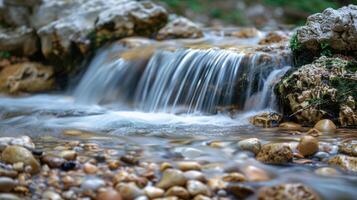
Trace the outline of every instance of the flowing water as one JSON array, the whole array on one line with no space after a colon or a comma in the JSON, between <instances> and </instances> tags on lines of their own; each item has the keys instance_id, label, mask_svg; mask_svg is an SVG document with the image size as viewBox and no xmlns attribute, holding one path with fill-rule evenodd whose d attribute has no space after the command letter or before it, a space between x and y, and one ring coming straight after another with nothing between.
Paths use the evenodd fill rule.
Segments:
<instances>
[{"instance_id":1,"label":"flowing water","mask_svg":"<svg viewBox=\"0 0 357 200\"><path fill-rule=\"evenodd\" d=\"M237 47L187 48L187 41L176 41L159 44L149 44L145 48L140 46L133 49L121 43L115 43L98 50L76 88L64 94L45 94L18 98L0 97L0 135L29 135L41 141L59 142L70 138L62 133L68 130L79 130L86 134L76 139L93 141L114 148L121 145L133 145L144 149L145 159L153 161L169 161L175 159L193 159L219 165L222 168L211 168L204 171L210 176L221 173L233 166L239 168L249 164L264 168L275 178L271 181L259 183L250 183L254 187L289 182L302 182L316 190L325 199L354 199L357 195L355 188L357 184L356 176L350 176L345 172L340 171L340 175L332 177L319 176L314 173L314 169L326 165L318 159L307 165L271 166L263 165L255 161L250 153L237 151L237 141L246 138L257 137L265 143L272 141L284 141L296 144L299 137L277 128L263 129L252 127L248 122L249 117L264 111L277 111L276 99L273 91L276 83L291 68L291 59L288 51L256 51L244 45L254 45L258 40L236 41L214 39L216 43L238 43ZM335 147L342 139L353 137L354 132L341 130L338 135L325 135L319 141ZM215 148L207 145L216 140L223 144L223 148ZM210 39L206 40L204 45L217 46ZM203 41L188 41L189 45L200 43ZM331 154L337 154L332 150Z\"/></svg>"}]
</instances>

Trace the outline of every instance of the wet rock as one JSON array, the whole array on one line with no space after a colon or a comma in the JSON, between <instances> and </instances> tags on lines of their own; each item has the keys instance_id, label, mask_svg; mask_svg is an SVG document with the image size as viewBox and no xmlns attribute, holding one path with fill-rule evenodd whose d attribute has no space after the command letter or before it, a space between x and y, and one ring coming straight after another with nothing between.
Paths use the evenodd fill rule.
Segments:
<instances>
[{"instance_id":1,"label":"wet rock","mask_svg":"<svg viewBox=\"0 0 357 200\"><path fill-rule=\"evenodd\" d=\"M158 32L157 39L160 40L168 39L183 38L198 38L203 37L203 33L200 27L188 19L184 17L178 17L170 22Z\"/></svg>"},{"instance_id":2,"label":"wet rock","mask_svg":"<svg viewBox=\"0 0 357 200\"><path fill-rule=\"evenodd\" d=\"M193 196L200 195L211 196L211 192L207 186L206 185L199 181L193 180L189 180L187 183L187 189L190 195Z\"/></svg>"},{"instance_id":3,"label":"wet rock","mask_svg":"<svg viewBox=\"0 0 357 200\"><path fill-rule=\"evenodd\" d=\"M42 196L42 199L45 200L62 200L62 197L57 193L53 191L48 190L44 192Z\"/></svg>"},{"instance_id":4,"label":"wet rock","mask_svg":"<svg viewBox=\"0 0 357 200\"><path fill-rule=\"evenodd\" d=\"M104 191L100 191L98 194L96 199L99 200L122 200L122 198L119 192L113 189L109 188L110 189L105 189Z\"/></svg>"},{"instance_id":5,"label":"wet rock","mask_svg":"<svg viewBox=\"0 0 357 200\"><path fill-rule=\"evenodd\" d=\"M153 199L158 198L163 196L165 192L163 189L151 186L148 186L144 188L144 191L147 196L151 199Z\"/></svg>"},{"instance_id":6,"label":"wet rock","mask_svg":"<svg viewBox=\"0 0 357 200\"><path fill-rule=\"evenodd\" d=\"M184 175L181 171L174 169L168 169L164 171L162 177L158 183L157 182L156 186L163 189L167 189L173 186L181 186L185 185L187 180L186 179Z\"/></svg>"},{"instance_id":7,"label":"wet rock","mask_svg":"<svg viewBox=\"0 0 357 200\"><path fill-rule=\"evenodd\" d=\"M85 191L93 190L94 191L100 188L101 187L105 186L105 181L99 178L95 177L87 177L81 184L81 189Z\"/></svg>"},{"instance_id":8,"label":"wet rock","mask_svg":"<svg viewBox=\"0 0 357 200\"><path fill-rule=\"evenodd\" d=\"M327 44L333 49L339 51L357 51L357 28L355 23L357 19L357 5L349 5L336 10L329 8L320 13L315 14L308 17L307 21L305 26L300 27L297 31L297 40L304 48L315 51L319 50L321 48L321 44Z\"/></svg>"},{"instance_id":9,"label":"wet rock","mask_svg":"<svg viewBox=\"0 0 357 200\"><path fill-rule=\"evenodd\" d=\"M355 142L353 141L349 142L344 142L339 145L339 152L343 154L345 154L351 156L357 157L357 143L353 143Z\"/></svg>"},{"instance_id":10,"label":"wet rock","mask_svg":"<svg viewBox=\"0 0 357 200\"><path fill-rule=\"evenodd\" d=\"M94 165L89 163L85 163L83 169L85 173L90 174L95 174L98 170L98 168Z\"/></svg>"},{"instance_id":11,"label":"wet rock","mask_svg":"<svg viewBox=\"0 0 357 200\"><path fill-rule=\"evenodd\" d=\"M5 148L1 155L1 160L7 163L14 164L19 162L23 162L26 166L27 165L31 167L31 173L35 173L39 172L40 168L41 167L39 162L35 159L31 152L25 148L18 146L9 146Z\"/></svg>"},{"instance_id":12,"label":"wet rock","mask_svg":"<svg viewBox=\"0 0 357 200\"><path fill-rule=\"evenodd\" d=\"M330 156L329 155L329 154L325 152L319 151L321 152L318 152L313 156L319 159L320 160L322 160Z\"/></svg>"},{"instance_id":13,"label":"wet rock","mask_svg":"<svg viewBox=\"0 0 357 200\"><path fill-rule=\"evenodd\" d=\"M181 162L178 162L177 164L179 169L183 171L195 170L199 170L197 171L201 170L202 166L197 162L192 162L185 161Z\"/></svg>"},{"instance_id":14,"label":"wet rock","mask_svg":"<svg viewBox=\"0 0 357 200\"><path fill-rule=\"evenodd\" d=\"M315 173L319 175L326 176L338 176L340 174L336 169L329 167L321 167L323 168L319 168L315 170Z\"/></svg>"},{"instance_id":15,"label":"wet rock","mask_svg":"<svg viewBox=\"0 0 357 200\"><path fill-rule=\"evenodd\" d=\"M309 136L303 136L300 140L298 146L297 145L297 150L304 156L309 156L313 155L319 150L319 146L318 141L315 137Z\"/></svg>"},{"instance_id":16,"label":"wet rock","mask_svg":"<svg viewBox=\"0 0 357 200\"><path fill-rule=\"evenodd\" d=\"M59 154L59 156L69 161L70 160L75 160L77 156L77 153L75 151L71 150L64 150L66 151L61 151Z\"/></svg>"},{"instance_id":17,"label":"wet rock","mask_svg":"<svg viewBox=\"0 0 357 200\"><path fill-rule=\"evenodd\" d=\"M279 123L279 127L284 129L291 130L299 130L302 126L299 124L292 122L285 122L280 124Z\"/></svg>"},{"instance_id":18,"label":"wet rock","mask_svg":"<svg viewBox=\"0 0 357 200\"><path fill-rule=\"evenodd\" d=\"M194 197L193 200L211 200L211 198L203 195L198 195Z\"/></svg>"},{"instance_id":19,"label":"wet rock","mask_svg":"<svg viewBox=\"0 0 357 200\"><path fill-rule=\"evenodd\" d=\"M264 112L264 113L257 115L249 119L250 123L256 126L260 127L269 128L278 125L282 118L282 117L280 114L272 112Z\"/></svg>"},{"instance_id":20,"label":"wet rock","mask_svg":"<svg viewBox=\"0 0 357 200\"><path fill-rule=\"evenodd\" d=\"M230 33L229 35L232 36L240 38L253 38L258 36L259 35L259 31L255 28L242 28L241 30Z\"/></svg>"},{"instance_id":21,"label":"wet rock","mask_svg":"<svg viewBox=\"0 0 357 200\"><path fill-rule=\"evenodd\" d=\"M59 168L67 161L63 158L58 157L51 155L43 155L45 156L41 157L41 162L48 165L51 168Z\"/></svg>"},{"instance_id":22,"label":"wet rock","mask_svg":"<svg viewBox=\"0 0 357 200\"><path fill-rule=\"evenodd\" d=\"M15 29L9 29L11 28L6 29L0 28L0 51L10 52L10 54L12 54L20 56L28 56L32 55L38 51L39 49L39 41L34 30L30 28L23 26L20 27Z\"/></svg>"},{"instance_id":23,"label":"wet rock","mask_svg":"<svg viewBox=\"0 0 357 200\"><path fill-rule=\"evenodd\" d=\"M184 172L184 175L187 180L196 180L204 182L206 181L206 179L203 173L199 171L192 170Z\"/></svg>"},{"instance_id":24,"label":"wet rock","mask_svg":"<svg viewBox=\"0 0 357 200\"><path fill-rule=\"evenodd\" d=\"M30 62L23 63L12 65L5 67L0 73L0 92L4 92L13 94L20 93L31 93L42 92L54 89L55 83L53 75L54 72L52 67L43 65L38 63Z\"/></svg>"},{"instance_id":25,"label":"wet rock","mask_svg":"<svg viewBox=\"0 0 357 200\"><path fill-rule=\"evenodd\" d=\"M336 165L342 168L343 169L354 172L357 172L357 159L356 157L352 157L343 155L338 155L333 157L327 162L332 165Z\"/></svg>"},{"instance_id":26,"label":"wet rock","mask_svg":"<svg viewBox=\"0 0 357 200\"><path fill-rule=\"evenodd\" d=\"M23 199L14 194L8 193L0 193L0 199L3 200L20 200Z\"/></svg>"},{"instance_id":27,"label":"wet rock","mask_svg":"<svg viewBox=\"0 0 357 200\"><path fill-rule=\"evenodd\" d=\"M293 153L289 145L281 143L268 143L270 144L263 145L261 150L256 157L258 161L269 164L285 164L291 161L293 157Z\"/></svg>"},{"instance_id":28,"label":"wet rock","mask_svg":"<svg viewBox=\"0 0 357 200\"><path fill-rule=\"evenodd\" d=\"M223 176L222 179L223 181L228 182L243 182L247 179L246 178L243 174L235 172L234 172Z\"/></svg>"},{"instance_id":29,"label":"wet rock","mask_svg":"<svg viewBox=\"0 0 357 200\"><path fill-rule=\"evenodd\" d=\"M7 177L0 177L0 192L9 192L17 185L15 181L15 180L12 179Z\"/></svg>"},{"instance_id":30,"label":"wet rock","mask_svg":"<svg viewBox=\"0 0 357 200\"><path fill-rule=\"evenodd\" d=\"M278 185L269 187L264 187L259 190L258 197L259 200L266 200L270 199L283 200L287 199L298 200L306 200L304 199L316 200L320 199L315 192L308 187L301 184L280 184L282 185Z\"/></svg>"},{"instance_id":31,"label":"wet rock","mask_svg":"<svg viewBox=\"0 0 357 200\"><path fill-rule=\"evenodd\" d=\"M120 194L121 194L123 199L126 200L131 200L141 196L144 195L144 191L139 188L135 183L131 182L132 183L124 183L120 184L117 186L115 187L119 188Z\"/></svg>"},{"instance_id":32,"label":"wet rock","mask_svg":"<svg viewBox=\"0 0 357 200\"><path fill-rule=\"evenodd\" d=\"M254 194L254 189L251 187L242 184L238 184L234 183L236 184L230 184L228 185L226 191L235 196L236 198L241 199L245 199L253 194Z\"/></svg>"},{"instance_id":33,"label":"wet rock","mask_svg":"<svg viewBox=\"0 0 357 200\"><path fill-rule=\"evenodd\" d=\"M357 98L355 94L349 97L344 91L348 90L349 91L357 86L356 77L355 73L350 70L349 61L339 57L330 58L322 56L310 64L304 65L299 68L289 76L280 81L277 87L278 96L286 110L285 114L294 116L299 123L311 126L318 122L315 127L316 130L323 132L335 132L336 126L330 121L326 121L332 116L339 116L339 121L342 126L349 126L354 125L354 118L356 118L356 124L357 122L357 111L355 106L351 105L352 99ZM346 106L349 107L350 112L346 110ZM340 96L344 96L346 98L337 98ZM326 120L321 120L325 118Z\"/></svg>"},{"instance_id":34,"label":"wet rock","mask_svg":"<svg viewBox=\"0 0 357 200\"><path fill-rule=\"evenodd\" d=\"M314 128L321 132L336 132L336 125L330 120L326 119L318 121L315 125Z\"/></svg>"},{"instance_id":35,"label":"wet rock","mask_svg":"<svg viewBox=\"0 0 357 200\"><path fill-rule=\"evenodd\" d=\"M0 176L3 176L13 178L17 177L18 173L18 172L13 170L0 168Z\"/></svg>"},{"instance_id":36,"label":"wet rock","mask_svg":"<svg viewBox=\"0 0 357 200\"><path fill-rule=\"evenodd\" d=\"M41 38L42 52L47 58L52 56L59 57L64 57L69 55L73 49L77 49L83 54L88 51L93 42L98 45L108 40L116 38L121 38L136 35L150 35L162 27L167 22L167 14L164 8L148 1L144 2L130 1L113 1L93 0L85 1L81 0L69 1L61 0L54 3L50 1L46 1L37 8L37 12L32 16L31 21L32 26L38 28L38 34Z\"/></svg>"},{"instance_id":37,"label":"wet rock","mask_svg":"<svg viewBox=\"0 0 357 200\"><path fill-rule=\"evenodd\" d=\"M183 156L189 159L193 159L198 157L202 155L204 153L201 150L194 148L187 147L187 148L182 149L181 153L182 155Z\"/></svg>"},{"instance_id":38,"label":"wet rock","mask_svg":"<svg viewBox=\"0 0 357 200\"><path fill-rule=\"evenodd\" d=\"M258 154L259 150L260 152L261 147L261 143L259 139L257 138L250 138L248 139L242 140L238 142L238 146L241 150L253 152L254 154Z\"/></svg>"},{"instance_id":39,"label":"wet rock","mask_svg":"<svg viewBox=\"0 0 357 200\"><path fill-rule=\"evenodd\" d=\"M190 198L190 195L187 190L183 187L178 186L174 186L170 188L169 188L165 194L165 196L169 197L171 196L175 196L181 199L185 199L186 200Z\"/></svg>"},{"instance_id":40,"label":"wet rock","mask_svg":"<svg viewBox=\"0 0 357 200\"><path fill-rule=\"evenodd\" d=\"M271 179L268 173L264 170L260 168L256 167L252 165L245 166L242 170L246 177L248 181L254 182L265 181L269 181Z\"/></svg>"},{"instance_id":41,"label":"wet rock","mask_svg":"<svg viewBox=\"0 0 357 200\"><path fill-rule=\"evenodd\" d=\"M277 43L285 42L289 40L289 37L285 34L282 32L269 32L264 38L259 41L259 44L262 45L266 45L270 44Z\"/></svg>"},{"instance_id":42,"label":"wet rock","mask_svg":"<svg viewBox=\"0 0 357 200\"><path fill-rule=\"evenodd\" d=\"M65 171L67 171L75 169L77 166L77 162L73 161L66 161L68 162L64 162L61 166L60 168Z\"/></svg>"},{"instance_id":43,"label":"wet rock","mask_svg":"<svg viewBox=\"0 0 357 200\"><path fill-rule=\"evenodd\" d=\"M21 136L17 138L9 137L1 137L0 140L0 151L4 149L8 146L11 145L15 145L24 147L30 149L34 149L35 147L35 146L30 137L26 136Z\"/></svg>"}]
</instances>

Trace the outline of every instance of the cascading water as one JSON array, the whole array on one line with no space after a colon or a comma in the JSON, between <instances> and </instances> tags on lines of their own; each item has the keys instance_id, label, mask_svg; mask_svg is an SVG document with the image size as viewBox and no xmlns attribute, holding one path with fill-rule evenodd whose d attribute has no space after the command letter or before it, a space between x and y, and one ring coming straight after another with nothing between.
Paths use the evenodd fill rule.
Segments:
<instances>
[{"instance_id":1,"label":"cascading water","mask_svg":"<svg viewBox=\"0 0 357 200\"><path fill-rule=\"evenodd\" d=\"M206 49L181 49L169 50L157 49L148 61L138 59L132 60L126 60L117 56L113 58L112 54L118 54L118 47L113 47L101 51L93 60L88 71L75 91L76 101L83 103L100 103L111 102L133 104L133 109L149 112L188 113L214 113L221 108L229 107L246 111L273 108L274 103L273 85L289 68L290 56L264 53L260 52L249 53L241 52L236 49L220 49L216 48Z\"/></svg>"}]
</instances>

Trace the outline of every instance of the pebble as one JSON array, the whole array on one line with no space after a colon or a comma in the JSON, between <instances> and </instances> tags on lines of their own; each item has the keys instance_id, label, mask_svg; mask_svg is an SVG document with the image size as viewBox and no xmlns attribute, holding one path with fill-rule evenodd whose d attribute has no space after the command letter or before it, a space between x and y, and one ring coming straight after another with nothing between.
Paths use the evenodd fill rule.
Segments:
<instances>
[{"instance_id":1,"label":"pebble","mask_svg":"<svg viewBox=\"0 0 357 200\"><path fill-rule=\"evenodd\" d=\"M7 163L14 164L19 162L23 162L26 166L27 165L31 166L31 173L35 173L39 172L40 168L41 167L39 162L35 159L31 152L25 148L20 146L7 146L4 150L1 155L1 160Z\"/></svg>"},{"instance_id":2,"label":"pebble","mask_svg":"<svg viewBox=\"0 0 357 200\"><path fill-rule=\"evenodd\" d=\"M189 180L187 183L187 189L190 195L194 196L199 195L211 196L211 193L209 189L206 185L199 181L193 180Z\"/></svg>"},{"instance_id":3,"label":"pebble","mask_svg":"<svg viewBox=\"0 0 357 200\"><path fill-rule=\"evenodd\" d=\"M13 163L13 168L15 171L22 172L24 171L25 166L23 162L18 162L14 164Z\"/></svg>"},{"instance_id":4,"label":"pebble","mask_svg":"<svg viewBox=\"0 0 357 200\"><path fill-rule=\"evenodd\" d=\"M181 171L174 169L168 169L164 171L161 180L155 185L158 187L163 189L167 189L173 186L182 186L186 184L186 179L184 175Z\"/></svg>"},{"instance_id":5,"label":"pebble","mask_svg":"<svg viewBox=\"0 0 357 200\"><path fill-rule=\"evenodd\" d=\"M135 183L131 182L129 183L120 183L115 187L118 188L121 195L124 200L131 200L136 199L136 198L144 195L144 191L139 188Z\"/></svg>"},{"instance_id":6,"label":"pebble","mask_svg":"<svg viewBox=\"0 0 357 200\"><path fill-rule=\"evenodd\" d=\"M313 156L319 159L320 160L322 160L329 157L329 154L325 152L320 151L318 152Z\"/></svg>"},{"instance_id":7,"label":"pebble","mask_svg":"<svg viewBox=\"0 0 357 200\"><path fill-rule=\"evenodd\" d=\"M189 171L184 172L184 175L187 180L197 180L203 182L207 181L206 180L206 179L203 173L199 171L191 170Z\"/></svg>"},{"instance_id":8,"label":"pebble","mask_svg":"<svg viewBox=\"0 0 357 200\"><path fill-rule=\"evenodd\" d=\"M42 199L45 200L62 200L62 197L57 193L53 191L48 190L44 192L42 196Z\"/></svg>"},{"instance_id":9,"label":"pebble","mask_svg":"<svg viewBox=\"0 0 357 200\"><path fill-rule=\"evenodd\" d=\"M122 200L121 194L117 191L114 189L110 188L108 189L108 188L103 191L100 191L97 196L96 200Z\"/></svg>"},{"instance_id":10,"label":"pebble","mask_svg":"<svg viewBox=\"0 0 357 200\"><path fill-rule=\"evenodd\" d=\"M61 151L59 155L59 157L63 158L69 161L71 160L75 160L77 156L77 153L75 151L71 150L63 150L65 151Z\"/></svg>"},{"instance_id":11,"label":"pebble","mask_svg":"<svg viewBox=\"0 0 357 200\"><path fill-rule=\"evenodd\" d=\"M194 170L199 171L203 168L202 167L198 162L182 161L184 162L178 162L177 165L178 163L178 167L181 171L185 171Z\"/></svg>"},{"instance_id":12,"label":"pebble","mask_svg":"<svg viewBox=\"0 0 357 200\"><path fill-rule=\"evenodd\" d=\"M0 177L0 192L9 192L17 185L15 180L12 179L8 177Z\"/></svg>"},{"instance_id":13,"label":"pebble","mask_svg":"<svg viewBox=\"0 0 357 200\"><path fill-rule=\"evenodd\" d=\"M50 155L44 155L41 159L42 163L46 164L51 168L59 168L67 161L63 158L62 158Z\"/></svg>"},{"instance_id":14,"label":"pebble","mask_svg":"<svg viewBox=\"0 0 357 200\"><path fill-rule=\"evenodd\" d=\"M238 142L238 146L241 150L253 152L254 154L258 154L259 150L260 152L261 147L261 143L259 139L257 138L248 138L250 139L245 139Z\"/></svg>"},{"instance_id":15,"label":"pebble","mask_svg":"<svg viewBox=\"0 0 357 200\"><path fill-rule=\"evenodd\" d=\"M174 186L170 188L169 188L165 194L166 197L173 196L175 196L181 199L182 199L186 200L190 198L190 194L189 193L184 187L178 186Z\"/></svg>"},{"instance_id":16,"label":"pebble","mask_svg":"<svg viewBox=\"0 0 357 200\"><path fill-rule=\"evenodd\" d=\"M105 182L101 179L96 177L87 177L81 184L81 189L84 190L90 190L94 191L101 187L105 186Z\"/></svg>"},{"instance_id":17,"label":"pebble","mask_svg":"<svg viewBox=\"0 0 357 200\"><path fill-rule=\"evenodd\" d=\"M263 145L261 150L256 157L258 161L269 164L285 164L292 161L293 155L293 153L289 145L282 143L268 143L270 144Z\"/></svg>"},{"instance_id":18,"label":"pebble","mask_svg":"<svg viewBox=\"0 0 357 200\"><path fill-rule=\"evenodd\" d=\"M245 199L253 194L254 194L254 189L252 187L244 185L240 183L236 184L229 184L226 189L229 193L234 195L237 199Z\"/></svg>"},{"instance_id":19,"label":"pebble","mask_svg":"<svg viewBox=\"0 0 357 200\"><path fill-rule=\"evenodd\" d=\"M331 133L336 132L337 129L336 126L331 120L327 119L324 119L319 121L315 124L314 128L321 132L329 132Z\"/></svg>"},{"instance_id":20,"label":"pebble","mask_svg":"<svg viewBox=\"0 0 357 200\"><path fill-rule=\"evenodd\" d=\"M211 198L203 195L199 195L195 196L196 197L192 200L211 200Z\"/></svg>"},{"instance_id":21,"label":"pebble","mask_svg":"<svg viewBox=\"0 0 357 200\"><path fill-rule=\"evenodd\" d=\"M343 143L342 143L338 146L339 150L337 150L341 153L351 156L357 157L357 143L349 142L345 142Z\"/></svg>"},{"instance_id":22,"label":"pebble","mask_svg":"<svg viewBox=\"0 0 357 200\"><path fill-rule=\"evenodd\" d=\"M185 157L189 159L197 158L198 157L202 155L203 153L202 151L194 148L190 148L189 147L182 149L181 154Z\"/></svg>"},{"instance_id":23,"label":"pebble","mask_svg":"<svg viewBox=\"0 0 357 200\"><path fill-rule=\"evenodd\" d=\"M163 189L151 186L148 186L144 188L144 191L147 196L151 199L158 198L163 196L165 192Z\"/></svg>"},{"instance_id":24,"label":"pebble","mask_svg":"<svg viewBox=\"0 0 357 200\"><path fill-rule=\"evenodd\" d=\"M246 177L248 181L253 182L269 181L271 179L269 175L266 171L262 169L252 165L245 166L242 170Z\"/></svg>"},{"instance_id":25,"label":"pebble","mask_svg":"<svg viewBox=\"0 0 357 200\"><path fill-rule=\"evenodd\" d=\"M64 163L63 163L60 168L65 171L67 171L75 169L77 165L77 163L73 161L69 161Z\"/></svg>"},{"instance_id":26,"label":"pebble","mask_svg":"<svg viewBox=\"0 0 357 200\"><path fill-rule=\"evenodd\" d=\"M222 177L223 181L228 182L243 182L247 179L246 178L243 174L235 172L231 173L230 173L226 175L225 175Z\"/></svg>"},{"instance_id":27,"label":"pebble","mask_svg":"<svg viewBox=\"0 0 357 200\"><path fill-rule=\"evenodd\" d=\"M98 168L94 165L89 163L85 163L83 168L85 173L90 174L95 174L98 170Z\"/></svg>"},{"instance_id":28,"label":"pebble","mask_svg":"<svg viewBox=\"0 0 357 200\"><path fill-rule=\"evenodd\" d=\"M304 156L310 156L315 154L319 149L319 145L318 141L315 137L309 136L303 136L300 140L298 146L297 145L297 150Z\"/></svg>"},{"instance_id":29,"label":"pebble","mask_svg":"<svg viewBox=\"0 0 357 200\"><path fill-rule=\"evenodd\" d=\"M20 198L14 194L8 193L0 193L0 199L3 200L20 200L23 198Z\"/></svg>"},{"instance_id":30,"label":"pebble","mask_svg":"<svg viewBox=\"0 0 357 200\"><path fill-rule=\"evenodd\" d=\"M0 168L0 176L4 176L13 178L17 177L18 173L17 171L11 170Z\"/></svg>"}]
</instances>

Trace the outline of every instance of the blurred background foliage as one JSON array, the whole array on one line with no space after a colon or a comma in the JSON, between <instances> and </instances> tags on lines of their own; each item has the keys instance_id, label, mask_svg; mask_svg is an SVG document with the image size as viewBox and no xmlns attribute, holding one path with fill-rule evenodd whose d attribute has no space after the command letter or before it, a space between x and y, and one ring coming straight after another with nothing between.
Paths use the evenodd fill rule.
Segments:
<instances>
[{"instance_id":1,"label":"blurred background foliage","mask_svg":"<svg viewBox=\"0 0 357 200\"><path fill-rule=\"evenodd\" d=\"M181 15L185 16L195 21L210 26L221 26L225 25L242 26L252 26L252 25L260 27L269 26L277 26L281 24L298 25L302 25L305 21L306 17L314 13L320 12L329 7L334 8L338 8L345 5L352 4L357 4L357 0L154 0L166 6L169 10Z\"/></svg>"}]
</instances>

